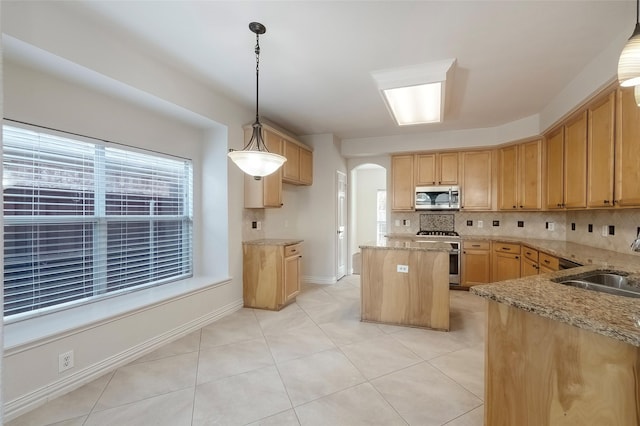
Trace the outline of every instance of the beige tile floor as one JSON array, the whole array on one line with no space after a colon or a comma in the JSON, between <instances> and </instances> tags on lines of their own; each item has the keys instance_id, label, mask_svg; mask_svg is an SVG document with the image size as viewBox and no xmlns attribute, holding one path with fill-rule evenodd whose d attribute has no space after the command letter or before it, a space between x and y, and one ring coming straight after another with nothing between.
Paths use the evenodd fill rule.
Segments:
<instances>
[{"instance_id":1,"label":"beige tile floor","mask_svg":"<svg viewBox=\"0 0 640 426\"><path fill-rule=\"evenodd\" d=\"M358 275L343 278L335 285L305 285L296 302L279 312L243 309L170 344L10 422L8 426L31 425L87 426L106 425L279 425L419 425L478 426L483 424L483 389L485 301L466 292L451 292L451 332L444 332L359 322L360 295Z\"/></svg>"}]
</instances>

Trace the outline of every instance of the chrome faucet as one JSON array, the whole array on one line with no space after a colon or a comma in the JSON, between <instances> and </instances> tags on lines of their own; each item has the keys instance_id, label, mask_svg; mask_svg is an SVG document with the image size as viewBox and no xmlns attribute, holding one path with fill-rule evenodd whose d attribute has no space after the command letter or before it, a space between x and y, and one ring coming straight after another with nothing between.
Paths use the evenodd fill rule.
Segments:
<instances>
[{"instance_id":1,"label":"chrome faucet","mask_svg":"<svg viewBox=\"0 0 640 426\"><path fill-rule=\"evenodd\" d=\"M635 239L631 244L631 246L632 250L636 252L640 252L640 230L639 228L638 233Z\"/></svg>"}]
</instances>

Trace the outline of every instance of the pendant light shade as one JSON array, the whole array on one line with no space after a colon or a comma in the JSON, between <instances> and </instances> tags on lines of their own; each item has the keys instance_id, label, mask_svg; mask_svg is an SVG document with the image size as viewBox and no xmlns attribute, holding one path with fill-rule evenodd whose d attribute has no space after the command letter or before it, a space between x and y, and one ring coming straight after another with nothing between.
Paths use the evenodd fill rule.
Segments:
<instances>
[{"instance_id":1,"label":"pendant light shade","mask_svg":"<svg viewBox=\"0 0 640 426\"><path fill-rule=\"evenodd\" d=\"M249 24L250 30L256 34L256 44L255 48L256 60L256 119L253 125L252 135L246 146L241 150L231 150L228 154L229 158L245 173L258 178L272 174L280 168L287 159L283 156L269 152L264 142L262 130L262 125L259 120L259 58L260 52L259 39L259 35L266 33L266 29L261 23L253 22Z\"/></svg>"},{"instance_id":2,"label":"pendant light shade","mask_svg":"<svg viewBox=\"0 0 640 426\"><path fill-rule=\"evenodd\" d=\"M620 55L618 66L618 79L621 86L626 87L635 86L640 84L640 24L639 20L640 0L637 0L636 15L636 25L633 33L625 45Z\"/></svg>"}]
</instances>

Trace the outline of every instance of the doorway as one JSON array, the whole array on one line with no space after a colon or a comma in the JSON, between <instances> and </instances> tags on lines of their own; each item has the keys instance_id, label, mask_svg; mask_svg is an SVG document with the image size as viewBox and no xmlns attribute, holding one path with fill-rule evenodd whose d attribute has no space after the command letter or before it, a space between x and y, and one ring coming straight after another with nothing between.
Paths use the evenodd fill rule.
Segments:
<instances>
[{"instance_id":1,"label":"doorway","mask_svg":"<svg viewBox=\"0 0 640 426\"><path fill-rule=\"evenodd\" d=\"M360 273L359 248L362 244L378 241L387 234L387 221L388 215L386 199L387 181L387 173L386 168L377 164L368 163L359 165L351 170L350 179L350 228L349 232L350 238L349 255L351 259L351 272L355 274Z\"/></svg>"}]
</instances>

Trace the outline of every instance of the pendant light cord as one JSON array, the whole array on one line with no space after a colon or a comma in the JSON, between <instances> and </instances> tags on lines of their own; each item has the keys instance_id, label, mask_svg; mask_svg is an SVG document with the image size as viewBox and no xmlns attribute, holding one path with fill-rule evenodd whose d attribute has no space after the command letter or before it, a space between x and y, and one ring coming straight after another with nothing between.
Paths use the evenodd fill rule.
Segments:
<instances>
[{"instance_id":1,"label":"pendant light cord","mask_svg":"<svg viewBox=\"0 0 640 426\"><path fill-rule=\"evenodd\" d=\"M259 35L260 34L256 33L256 44L255 48L256 60L256 123L259 123L259 58L260 52L259 39Z\"/></svg>"}]
</instances>

